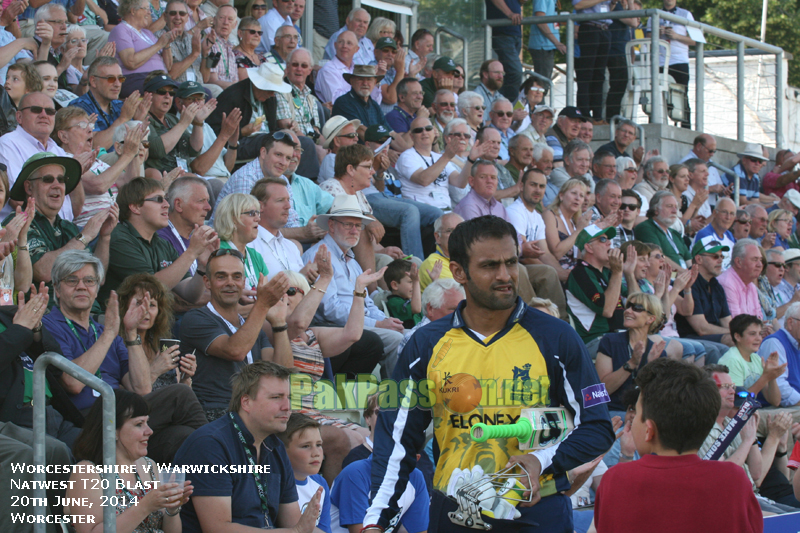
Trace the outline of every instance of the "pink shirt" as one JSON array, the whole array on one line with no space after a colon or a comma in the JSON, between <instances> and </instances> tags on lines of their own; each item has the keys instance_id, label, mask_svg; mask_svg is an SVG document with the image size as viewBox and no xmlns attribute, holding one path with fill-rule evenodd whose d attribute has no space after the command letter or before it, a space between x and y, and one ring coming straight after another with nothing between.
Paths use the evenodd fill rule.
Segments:
<instances>
[{"instance_id":1,"label":"pink shirt","mask_svg":"<svg viewBox=\"0 0 800 533\"><path fill-rule=\"evenodd\" d=\"M721 286L724 288L731 318L741 314L747 314L755 316L761 319L763 318L761 306L759 300L757 287L753 282L745 285L743 281L735 271L733 267L730 267L720 275L717 279Z\"/></svg>"},{"instance_id":2,"label":"pink shirt","mask_svg":"<svg viewBox=\"0 0 800 533\"><path fill-rule=\"evenodd\" d=\"M119 51L127 49L132 49L137 53L152 46L157 43L158 39L154 34L147 29L137 30L124 21L115 27L110 33L108 38L108 42L115 42L117 53L116 57L119 62L123 74L126 75L137 73L148 73L155 70L167 70L160 52L156 53L141 66L134 71L127 69L122 63L119 57Z\"/></svg>"}]
</instances>

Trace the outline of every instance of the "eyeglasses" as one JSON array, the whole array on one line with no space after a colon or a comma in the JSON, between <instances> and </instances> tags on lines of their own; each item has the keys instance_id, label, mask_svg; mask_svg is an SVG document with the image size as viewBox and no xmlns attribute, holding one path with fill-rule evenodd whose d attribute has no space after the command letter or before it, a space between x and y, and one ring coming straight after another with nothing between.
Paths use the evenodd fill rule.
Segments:
<instances>
[{"instance_id":1,"label":"eyeglasses","mask_svg":"<svg viewBox=\"0 0 800 533\"><path fill-rule=\"evenodd\" d=\"M641 304L634 303L630 302L628 302L626 306L626 309L630 309L637 313L646 312L648 312L645 307Z\"/></svg>"},{"instance_id":2,"label":"eyeglasses","mask_svg":"<svg viewBox=\"0 0 800 533\"><path fill-rule=\"evenodd\" d=\"M370 170L371 172L373 169L373 164L371 163L367 164L361 164L356 166L359 168L366 168Z\"/></svg>"},{"instance_id":3,"label":"eyeglasses","mask_svg":"<svg viewBox=\"0 0 800 533\"><path fill-rule=\"evenodd\" d=\"M241 30L247 32L251 35L256 35L256 34L260 36L263 35L263 31L262 30L250 29L244 29L246 30Z\"/></svg>"},{"instance_id":4,"label":"eyeglasses","mask_svg":"<svg viewBox=\"0 0 800 533\"><path fill-rule=\"evenodd\" d=\"M498 117L502 117L505 116L509 118L513 117L513 111L501 112L503 111L492 111L492 113L495 113Z\"/></svg>"},{"instance_id":5,"label":"eyeglasses","mask_svg":"<svg viewBox=\"0 0 800 533\"><path fill-rule=\"evenodd\" d=\"M229 255L236 257L244 262L244 257L241 252L235 249L224 248L220 248L212 252L209 256L209 261L214 258Z\"/></svg>"},{"instance_id":6,"label":"eyeglasses","mask_svg":"<svg viewBox=\"0 0 800 533\"><path fill-rule=\"evenodd\" d=\"M456 78L461 78L463 76L461 72L456 70L457 71L453 71L453 76Z\"/></svg>"},{"instance_id":7,"label":"eyeglasses","mask_svg":"<svg viewBox=\"0 0 800 533\"><path fill-rule=\"evenodd\" d=\"M247 215L247 216L255 218L256 217L260 217L262 211L258 210L250 210L242 213L242 215Z\"/></svg>"},{"instance_id":8,"label":"eyeglasses","mask_svg":"<svg viewBox=\"0 0 800 533\"><path fill-rule=\"evenodd\" d=\"M336 135L341 138L341 137L353 139L358 137L358 134L356 133L350 133L346 134Z\"/></svg>"},{"instance_id":9,"label":"eyeglasses","mask_svg":"<svg viewBox=\"0 0 800 533\"><path fill-rule=\"evenodd\" d=\"M157 196L150 198L146 198L142 201L147 202L151 202L155 203L160 204L164 203L166 201L166 197L162 195L157 195Z\"/></svg>"},{"instance_id":10,"label":"eyeglasses","mask_svg":"<svg viewBox=\"0 0 800 533\"><path fill-rule=\"evenodd\" d=\"M174 11L169 11L168 14L170 16L174 16L179 15L182 17L187 16L188 13L184 11L176 11L172 10Z\"/></svg>"},{"instance_id":11,"label":"eyeglasses","mask_svg":"<svg viewBox=\"0 0 800 533\"><path fill-rule=\"evenodd\" d=\"M295 40L296 41L299 41L299 37L298 35L294 35L291 34L287 35L282 35L276 38Z\"/></svg>"},{"instance_id":12,"label":"eyeglasses","mask_svg":"<svg viewBox=\"0 0 800 533\"><path fill-rule=\"evenodd\" d=\"M112 84L116 82L117 80L121 83L122 83L126 82L127 76L121 75L117 76L93 76L100 79L103 79L107 81L107 83Z\"/></svg>"},{"instance_id":13,"label":"eyeglasses","mask_svg":"<svg viewBox=\"0 0 800 533\"><path fill-rule=\"evenodd\" d=\"M768 262L768 264L780 269L784 269L787 267L786 263L778 262Z\"/></svg>"},{"instance_id":14,"label":"eyeglasses","mask_svg":"<svg viewBox=\"0 0 800 533\"><path fill-rule=\"evenodd\" d=\"M77 38L75 39L73 39L69 40L69 43L73 45L78 44L86 44L88 41L88 39L84 38L79 39Z\"/></svg>"},{"instance_id":15,"label":"eyeglasses","mask_svg":"<svg viewBox=\"0 0 800 533\"><path fill-rule=\"evenodd\" d=\"M418 127L411 130L412 135L413 134L420 134L424 131L430 131L434 130L432 125L427 125L429 126L422 127Z\"/></svg>"},{"instance_id":16,"label":"eyeglasses","mask_svg":"<svg viewBox=\"0 0 800 533\"><path fill-rule=\"evenodd\" d=\"M437 106L443 107L447 107L456 108L456 103L454 102L442 102L440 103L436 103Z\"/></svg>"},{"instance_id":17,"label":"eyeglasses","mask_svg":"<svg viewBox=\"0 0 800 533\"><path fill-rule=\"evenodd\" d=\"M486 106L482 105L478 105L480 106L474 106L470 109L478 110L482 110L482 111L486 109Z\"/></svg>"},{"instance_id":18,"label":"eyeglasses","mask_svg":"<svg viewBox=\"0 0 800 533\"><path fill-rule=\"evenodd\" d=\"M304 296L305 294L304 290L300 288L296 287L289 287L286 292L287 295L291 297L297 295L295 294L299 293Z\"/></svg>"},{"instance_id":19,"label":"eyeglasses","mask_svg":"<svg viewBox=\"0 0 800 533\"><path fill-rule=\"evenodd\" d=\"M46 20L46 22L56 25L61 25L65 26L69 23L68 22L67 20Z\"/></svg>"},{"instance_id":20,"label":"eyeglasses","mask_svg":"<svg viewBox=\"0 0 800 533\"><path fill-rule=\"evenodd\" d=\"M53 183L57 180L61 184L66 184L66 178L64 175L56 176L48 175L35 178L30 178L27 180L32 181L41 180L44 184L48 184L48 185Z\"/></svg>"},{"instance_id":21,"label":"eyeglasses","mask_svg":"<svg viewBox=\"0 0 800 533\"><path fill-rule=\"evenodd\" d=\"M310 68L311 65L307 63L303 63L293 62L290 65L291 67L296 68L301 68L305 69Z\"/></svg>"},{"instance_id":22,"label":"eyeglasses","mask_svg":"<svg viewBox=\"0 0 800 533\"><path fill-rule=\"evenodd\" d=\"M636 211L640 209L640 207L639 206L635 204L631 204L621 203L619 209L622 211L627 210L632 211Z\"/></svg>"},{"instance_id":23,"label":"eyeglasses","mask_svg":"<svg viewBox=\"0 0 800 533\"><path fill-rule=\"evenodd\" d=\"M336 222L342 226L345 230L350 231L356 229L360 231L364 226L363 224L359 223L349 223L340 221L334 218L330 219Z\"/></svg>"},{"instance_id":24,"label":"eyeglasses","mask_svg":"<svg viewBox=\"0 0 800 533\"><path fill-rule=\"evenodd\" d=\"M700 254L706 257L714 260L718 260L722 259L722 255L719 253L716 253L712 254Z\"/></svg>"},{"instance_id":25,"label":"eyeglasses","mask_svg":"<svg viewBox=\"0 0 800 533\"><path fill-rule=\"evenodd\" d=\"M468 133L464 133L455 132L447 134L450 137L454 137L466 139L470 138L470 134Z\"/></svg>"},{"instance_id":26,"label":"eyeglasses","mask_svg":"<svg viewBox=\"0 0 800 533\"><path fill-rule=\"evenodd\" d=\"M36 115L40 114L44 111L48 116L55 116L56 112L55 108L44 107L40 106L30 106L19 109L19 111L29 110Z\"/></svg>"},{"instance_id":27,"label":"eyeglasses","mask_svg":"<svg viewBox=\"0 0 800 533\"><path fill-rule=\"evenodd\" d=\"M87 287L92 287L96 286L98 282L98 277L88 276L81 278L74 276L68 276L60 280L62 284L63 283L70 287L77 287L81 281Z\"/></svg>"},{"instance_id":28,"label":"eyeglasses","mask_svg":"<svg viewBox=\"0 0 800 533\"><path fill-rule=\"evenodd\" d=\"M89 129L93 130L95 126L95 123L91 123L87 121L81 121L72 125L64 129L71 129L77 127L81 128L82 129Z\"/></svg>"},{"instance_id":29,"label":"eyeglasses","mask_svg":"<svg viewBox=\"0 0 800 533\"><path fill-rule=\"evenodd\" d=\"M174 97L175 93L175 89L173 88L160 88L155 91L156 94L161 96L168 95Z\"/></svg>"},{"instance_id":30,"label":"eyeglasses","mask_svg":"<svg viewBox=\"0 0 800 533\"><path fill-rule=\"evenodd\" d=\"M791 219L782 218L778 218L773 222L787 222L787 223L791 222Z\"/></svg>"},{"instance_id":31,"label":"eyeglasses","mask_svg":"<svg viewBox=\"0 0 800 533\"><path fill-rule=\"evenodd\" d=\"M251 9L252 10L265 10L267 9L267 5L265 4L254 4Z\"/></svg>"},{"instance_id":32,"label":"eyeglasses","mask_svg":"<svg viewBox=\"0 0 800 533\"><path fill-rule=\"evenodd\" d=\"M732 383L728 383L724 384L717 384L718 389L725 390L734 390L736 389L736 385Z\"/></svg>"},{"instance_id":33,"label":"eyeglasses","mask_svg":"<svg viewBox=\"0 0 800 533\"><path fill-rule=\"evenodd\" d=\"M749 219L743 219L739 220L737 220L734 222L740 224L744 225L751 224L751 220Z\"/></svg>"}]
</instances>

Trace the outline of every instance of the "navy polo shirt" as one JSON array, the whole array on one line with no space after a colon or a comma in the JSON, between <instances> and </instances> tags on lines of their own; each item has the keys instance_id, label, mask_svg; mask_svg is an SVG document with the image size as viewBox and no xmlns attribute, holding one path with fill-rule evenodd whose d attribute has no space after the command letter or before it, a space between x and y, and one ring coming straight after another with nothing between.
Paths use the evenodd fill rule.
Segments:
<instances>
[{"instance_id":1,"label":"navy polo shirt","mask_svg":"<svg viewBox=\"0 0 800 533\"><path fill-rule=\"evenodd\" d=\"M370 97L366 102L352 90L337 98L333 106L332 115L341 115L349 120L358 119L363 126L382 125L388 128L389 126L379 105Z\"/></svg>"},{"instance_id":2,"label":"navy polo shirt","mask_svg":"<svg viewBox=\"0 0 800 533\"><path fill-rule=\"evenodd\" d=\"M504 19L508 20L508 17L498 8L494 4L491 0L485 0L486 12L486 19ZM522 34L521 26L502 26L493 28L493 35L504 35L521 36ZM512 13L519 14L521 13L521 6L519 0L504 0L506 5L511 11Z\"/></svg>"},{"instance_id":3,"label":"navy polo shirt","mask_svg":"<svg viewBox=\"0 0 800 533\"><path fill-rule=\"evenodd\" d=\"M86 111L88 115L97 114L97 120L95 126L94 131L103 131L109 128L119 118L123 104L123 100L112 100L109 105L109 113L104 112L100 107L90 91L72 101L69 106L78 107Z\"/></svg>"},{"instance_id":4,"label":"navy polo shirt","mask_svg":"<svg viewBox=\"0 0 800 533\"><path fill-rule=\"evenodd\" d=\"M412 121L416 118L416 114L412 115L409 114L404 110L397 106L394 106L393 110L386 114L385 119L394 131L400 133L404 133L409 131Z\"/></svg>"},{"instance_id":5,"label":"navy polo shirt","mask_svg":"<svg viewBox=\"0 0 800 533\"><path fill-rule=\"evenodd\" d=\"M266 527L259 494L254 475L246 471L239 473L224 472L225 467L249 464L247 456L229 415L226 415L196 430L188 437L175 455L174 464L188 466L196 471L208 467L208 472L194 472L187 470L186 479L191 481L194 488L193 496L230 497L232 522L261 530ZM274 434L262 441L258 465L269 466L269 474L259 474L267 493L270 525L275 529L280 505L299 501L293 472L283 444ZM182 507L181 518L184 533L203 532L193 505L194 498ZM253 445L254 439L238 414L233 413L255 461L256 451Z\"/></svg>"},{"instance_id":6,"label":"navy polo shirt","mask_svg":"<svg viewBox=\"0 0 800 533\"><path fill-rule=\"evenodd\" d=\"M698 276L696 281L692 287L692 293L694 301L694 315L703 314L709 324L720 326L720 319L730 316L730 312L724 290L716 278L712 278L708 281L702 276ZM677 329L680 336L684 337L697 336L698 334L681 314L675 315Z\"/></svg>"},{"instance_id":7,"label":"navy polo shirt","mask_svg":"<svg viewBox=\"0 0 800 533\"><path fill-rule=\"evenodd\" d=\"M625 363L629 361L631 357L631 351L628 331L609 333L603 336L598 347L598 352L609 356L612 360L612 364L613 372L623 367ZM610 394L611 401L608 405L608 410L622 411L626 411L627 407L623 404L623 397L627 390L634 386L633 374L630 374L626 380L616 391ZM644 353L637 368L638 372L647 362L647 356L654 343L648 338ZM665 357L667 352L663 351L659 357Z\"/></svg>"}]
</instances>

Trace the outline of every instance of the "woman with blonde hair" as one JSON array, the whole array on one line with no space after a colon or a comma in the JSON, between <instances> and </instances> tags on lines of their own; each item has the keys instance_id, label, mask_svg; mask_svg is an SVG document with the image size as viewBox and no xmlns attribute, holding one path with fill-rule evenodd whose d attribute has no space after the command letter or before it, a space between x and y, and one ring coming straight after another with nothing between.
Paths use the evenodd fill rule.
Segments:
<instances>
[{"instance_id":1,"label":"woman with blonde hair","mask_svg":"<svg viewBox=\"0 0 800 533\"><path fill-rule=\"evenodd\" d=\"M376 17L371 23L366 33L366 37L372 41L374 46L380 38L394 38L396 27L395 21L382 17Z\"/></svg>"},{"instance_id":2,"label":"woman with blonde hair","mask_svg":"<svg viewBox=\"0 0 800 533\"><path fill-rule=\"evenodd\" d=\"M216 206L214 216L214 228L217 232L221 242L219 248L236 249L244 256L246 283L245 296L253 296L259 280L259 274L268 275L268 269L261 254L248 245L258 237L260 217L260 203L253 195L240 193L235 193L227 196Z\"/></svg>"},{"instance_id":3,"label":"woman with blonde hair","mask_svg":"<svg viewBox=\"0 0 800 533\"><path fill-rule=\"evenodd\" d=\"M776 234L775 243L773 247L782 247L785 251L790 248L789 240L792 232L792 225L793 217L792 213L787 210L781 209L777 209L769 213L768 219L767 232Z\"/></svg>"},{"instance_id":4,"label":"woman with blonde hair","mask_svg":"<svg viewBox=\"0 0 800 533\"><path fill-rule=\"evenodd\" d=\"M245 17L251 17L257 20L266 14L269 8L267 0L249 0L246 5L244 13Z\"/></svg>"},{"instance_id":5,"label":"woman with blonde hair","mask_svg":"<svg viewBox=\"0 0 800 533\"><path fill-rule=\"evenodd\" d=\"M562 270L558 273L561 281L565 283L572 269L577 264L578 256L575 242L581 230L588 225L591 219L592 211L590 210L582 214L582 208L588 191L584 182L579 179L569 179L561 188L556 198L550 206L544 211L543 216L546 228L546 240L550 251L562 266Z\"/></svg>"}]
</instances>

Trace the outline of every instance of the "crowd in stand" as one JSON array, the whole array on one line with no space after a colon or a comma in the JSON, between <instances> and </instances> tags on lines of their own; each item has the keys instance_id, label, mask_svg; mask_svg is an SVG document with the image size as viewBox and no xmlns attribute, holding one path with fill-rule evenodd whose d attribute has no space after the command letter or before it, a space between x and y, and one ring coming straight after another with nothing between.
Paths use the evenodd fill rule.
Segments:
<instances>
[{"instance_id":1,"label":"crowd in stand","mask_svg":"<svg viewBox=\"0 0 800 533\"><path fill-rule=\"evenodd\" d=\"M335 0L315 0L314 49L303 48L298 29L306 0L251 0L242 14L225 2L135 0L54 2L34 8L15 0L0 15L4 87L0 88L0 265L0 464L32 461L33 363L43 352L57 352L116 390L116 462L132 469L118 473L117 531L225 531L232 523L253 528L295 528L296 532L383 530L399 521L411 533L437 529L432 517L448 509L440 494L454 497L463 480L501 470L507 460L556 479L559 490L544 494L533 512L496 502L493 519L521 517L568 530L588 531L595 494L597 531L622 531L618 486L638 487L649 470L666 468L649 455L688 455L676 468L692 469L724 430L741 397L757 397L767 409L751 419L723 455L734 467L707 470L716 482L736 487L734 531L760 531L761 516L799 510L800 435L800 156L781 149L772 164L764 147L747 144L731 176L712 167L717 139L701 131L686 155L673 161L636 143L636 123L618 121L612 142L592 148L593 125L603 121L602 86L607 66L612 80L605 117L618 114L619 44L609 36L615 25L637 26L638 18L579 25L578 106L557 110L543 103L548 88L536 77L521 79L520 3L486 1L489 18L510 18L515 25L493 33L498 59L482 63L478 88L466 88L463 65L433 53L433 34L419 28L406 47L394 22L353 8L340 28ZM490 460L468 445L460 463L451 444L468 438L463 413L434 403L432 440L424 440L431 413L402 416L376 396L358 399L367 427L347 418L324 401L323 381L367 375L450 384L451 371L518 382L510 394L525 406L563 405L577 423L567 443L529 455L498 447ZM103 463L101 394L52 367L47 371L47 463L91 465ZM97 473L82 471L48 478L80 482L66 492L70 505L49 512L103 517ZM157 463L184 465L270 465L270 473L190 473L183 487L158 481ZM564 51L551 26L538 25L529 45L539 74L550 77L554 50ZM663 29L672 42L671 73L683 85L685 27ZM0 500L3 531L23 531L10 523L10 488ZM608 12L608 2L573 1L577 12ZM553 15L555 2L536 0L534 13ZM532 381L548 391L531 399Z\"/></svg>"}]
</instances>

